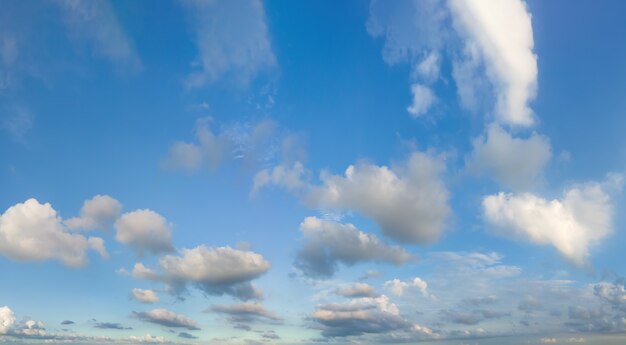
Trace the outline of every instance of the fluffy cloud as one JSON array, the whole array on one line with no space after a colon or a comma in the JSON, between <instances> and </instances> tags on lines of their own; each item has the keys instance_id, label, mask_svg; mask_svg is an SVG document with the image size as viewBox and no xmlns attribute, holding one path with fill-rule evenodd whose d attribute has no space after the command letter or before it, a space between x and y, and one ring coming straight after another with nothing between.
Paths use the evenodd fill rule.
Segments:
<instances>
[{"instance_id":1,"label":"fluffy cloud","mask_svg":"<svg viewBox=\"0 0 626 345\"><path fill-rule=\"evenodd\" d=\"M612 231L613 207L611 200L610 192L621 189L622 177L618 175L610 175L609 179L602 183L590 183L574 186L565 191L561 199L547 200L529 193L517 194L511 194L501 193L483 198L483 210L486 221L495 227L500 234L507 236L521 237L533 243L554 246L560 254L576 265L585 265L589 254L590 247L607 237Z\"/></svg>"},{"instance_id":2,"label":"fluffy cloud","mask_svg":"<svg viewBox=\"0 0 626 345\"><path fill-rule=\"evenodd\" d=\"M414 277L411 281L406 282L398 279L395 279L385 282L384 287L392 293L397 296L402 296L407 288L417 288L420 292L422 296L432 298L436 298L428 292L428 284L422 279L418 277Z\"/></svg>"},{"instance_id":3,"label":"fluffy cloud","mask_svg":"<svg viewBox=\"0 0 626 345\"><path fill-rule=\"evenodd\" d=\"M207 166L212 170L216 168L230 149L231 143L225 134L213 131L210 127L210 119L201 119L197 121L195 128L196 143L180 142L176 142L171 146L167 157L164 163L166 168L174 170L193 172L203 165Z\"/></svg>"},{"instance_id":4,"label":"fluffy cloud","mask_svg":"<svg viewBox=\"0 0 626 345\"><path fill-rule=\"evenodd\" d=\"M175 251L171 241L171 236L170 227L165 218L153 211L146 209L125 213L115 222L116 236L116 240L122 243L130 246L140 255L149 252L155 254L170 252Z\"/></svg>"},{"instance_id":5,"label":"fluffy cloud","mask_svg":"<svg viewBox=\"0 0 626 345\"><path fill-rule=\"evenodd\" d=\"M212 1L186 0L184 2L192 17L199 52L199 56L195 64L199 70L191 75L187 81L188 87L198 87L216 80L223 76L233 77L236 81L242 84L247 84L260 72L273 66L276 61L269 38L263 3L257 0L251 1Z\"/></svg>"},{"instance_id":6,"label":"fluffy cloud","mask_svg":"<svg viewBox=\"0 0 626 345\"><path fill-rule=\"evenodd\" d=\"M16 318L11 309L6 306L2 306L4 307L0 307L0 335L3 335L8 333L8 332L16 322Z\"/></svg>"},{"instance_id":7,"label":"fluffy cloud","mask_svg":"<svg viewBox=\"0 0 626 345\"><path fill-rule=\"evenodd\" d=\"M403 264L412 256L400 247L392 246L380 241L375 235L363 233L351 224L343 224L314 217L308 217L300 224L300 229L304 237L304 245L297 255L296 264L306 275L314 277L329 277L333 275L339 262L349 265L367 261L391 263L397 265Z\"/></svg>"},{"instance_id":8,"label":"fluffy cloud","mask_svg":"<svg viewBox=\"0 0 626 345\"><path fill-rule=\"evenodd\" d=\"M65 226L62 220L49 203L41 204L35 199L29 199L23 203L19 203L6 210L0 217L0 254L15 260L26 261L40 261L54 259L62 261L66 265L74 267L84 266L87 262L86 249L93 248L102 254L106 254L102 239L95 237L87 238L79 234L73 234Z\"/></svg>"},{"instance_id":9,"label":"fluffy cloud","mask_svg":"<svg viewBox=\"0 0 626 345\"><path fill-rule=\"evenodd\" d=\"M255 178L255 185L253 191L268 185L278 185L300 195L305 202L312 207L318 208L356 211L376 221L385 235L402 242L413 243L429 243L438 239L444 228L447 217L450 213L448 192L441 178L445 168L442 158L415 151L406 162L390 167L361 162L347 168L344 175L334 175L324 171L320 175L321 185L313 185L304 180L305 173L300 165L294 164L292 168L281 166L259 172Z\"/></svg>"},{"instance_id":10,"label":"fluffy cloud","mask_svg":"<svg viewBox=\"0 0 626 345\"><path fill-rule=\"evenodd\" d=\"M479 0L452 0L448 3L455 27L460 36L465 39L466 61L462 62L474 69L476 59L483 61L486 74L496 95L496 110L497 118L503 123L522 126L528 126L534 123L533 113L528 104L535 97L537 86L537 58L533 51L534 43L531 16L522 0L511 0L499 1L494 4L484 2ZM460 88L466 87L463 80L456 80Z\"/></svg>"},{"instance_id":11,"label":"fluffy cloud","mask_svg":"<svg viewBox=\"0 0 626 345\"><path fill-rule=\"evenodd\" d=\"M69 229L82 229L87 230L102 229L106 229L111 226L114 221L119 217L123 205L117 200L107 195L96 195L91 199L84 202L80 212L80 217L76 217L65 220L65 223Z\"/></svg>"},{"instance_id":12,"label":"fluffy cloud","mask_svg":"<svg viewBox=\"0 0 626 345\"><path fill-rule=\"evenodd\" d=\"M499 126L494 124L488 128L486 136L482 136L473 140L473 151L466 159L466 166L469 171L481 174L487 174L493 176L498 183L504 186L518 190L529 188L535 184L540 176L545 166L551 158L551 146L548 138L534 133L529 138L515 138Z\"/></svg>"},{"instance_id":13,"label":"fluffy cloud","mask_svg":"<svg viewBox=\"0 0 626 345\"><path fill-rule=\"evenodd\" d=\"M198 330L200 329L197 322L183 315L175 313L166 309L161 308L159 309L154 309L147 312L133 312L132 316L140 320L153 323L167 327L174 328L185 328L189 330Z\"/></svg>"},{"instance_id":14,"label":"fluffy cloud","mask_svg":"<svg viewBox=\"0 0 626 345\"><path fill-rule=\"evenodd\" d=\"M378 295L373 287L365 283L356 283L350 286L338 288L334 291L337 295L350 298L361 297L374 297Z\"/></svg>"},{"instance_id":15,"label":"fluffy cloud","mask_svg":"<svg viewBox=\"0 0 626 345\"><path fill-rule=\"evenodd\" d=\"M95 2L80 0L56 0L55 2L62 9L66 25L70 36L78 41L86 42L94 52L94 53L115 63L136 70L141 69L142 65L139 57L134 48L132 43L124 31L118 20L113 8L108 1L101 1Z\"/></svg>"},{"instance_id":16,"label":"fluffy cloud","mask_svg":"<svg viewBox=\"0 0 626 345\"><path fill-rule=\"evenodd\" d=\"M132 291L132 297L138 301L142 303L146 303L147 304L159 302L159 298L155 291L151 290L147 290L136 288L135 287Z\"/></svg>"},{"instance_id":17,"label":"fluffy cloud","mask_svg":"<svg viewBox=\"0 0 626 345\"><path fill-rule=\"evenodd\" d=\"M264 308L261 304L253 302L242 303L229 305L215 305L210 307L209 311L227 315L230 322L238 324L256 322L256 321L275 322L281 321L282 319Z\"/></svg>"},{"instance_id":18,"label":"fluffy cloud","mask_svg":"<svg viewBox=\"0 0 626 345\"><path fill-rule=\"evenodd\" d=\"M427 113L431 106L435 103L437 99L431 89L426 86L416 83L411 86L411 91L413 96L413 100L411 105L406 110L414 117L418 117Z\"/></svg>"},{"instance_id":19,"label":"fluffy cloud","mask_svg":"<svg viewBox=\"0 0 626 345\"><path fill-rule=\"evenodd\" d=\"M170 292L177 293L184 291L188 285L196 286L204 292L211 295L230 295L240 299L252 299L261 297L260 292L249 282L265 273L272 266L261 255L253 252L234 249L228 247L208 248L203 245L192 249L182 249L182 256L166 255L159 260L159 270L156 272L147 268L141 264L136 264L133 270L133 276L151 280L160 281L168 285Z\"/></svg>"},{"instance_id":20,"label":"fluffy cloud","mask_svg":"<svg viewBox=\"0 0 626 345\"><path fill-rule=\"evenodd\" d=\"M381 295L382 296L371 298L370 297L353 299L344 303L337 303L317 305L315 311L311 318L320 325L323 335L329 337L357 335L368 333L382 333L409 328L413 326L401 316L398 307L389 301L388 297Z\"/></svg>"}]
</instances>

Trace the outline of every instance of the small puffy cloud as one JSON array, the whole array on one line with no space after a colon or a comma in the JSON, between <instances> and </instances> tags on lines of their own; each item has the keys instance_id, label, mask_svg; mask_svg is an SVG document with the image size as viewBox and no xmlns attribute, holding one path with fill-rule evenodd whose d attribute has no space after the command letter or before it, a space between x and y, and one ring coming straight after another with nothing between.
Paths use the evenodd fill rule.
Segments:
<instances>
[{"instance_id":1,"label":"small puffy cloud","mask_svg":"<svg viewBox=\"0 0 626 345\"><path fill-rule=\"evenodd\" d=\"M115 223L116 235L116 240L131 247L140 255L149 252L155 254L170 252L175 251L171 241L171 236L170 227L165 218L153 211L145 209L126 213L121 216Z\"/></svg>"},{"instance_id":2,"label":"small puffy cloud","mask_svg":"<svg viewBox=\"0 0 626 345\"><path fill-rule=\"evenodd\" d=\"M495 112L499 121L510 125L529 126L534 123L533 111L529 108L529 102L533 100L536 94L538 69L537 64L537 58L533 51L534 45L531 16L527 9L525 2L521 0L509 0L499 1L494 4L476 0L452 0L447 3L458 35L464 39L466 56L465 60L460 62L475 71L480 65L476 64L477 60L483 62L486 75L490 82L496 98ZM459 89L467 87L466 82L472 83L473 79L463 79L456 79Z\"/></svg>"},{"instance_id":3,"label":"small puffy cloud","mask_svg":"<svg viewBox=\"0 0 626 345\"><path fill-rule=\"evenodd\" d=\"M81 209L79 217L71 218L64 221L69 229L81 229L85 230L106 229L110 227L115 220L119 217L123 205L117 200L107 195L95 195L92 199L85 201Z\"/></svg>"},{"instance_id":4,"label":"small puffy cloud","mask_svg":"<svg viewBox=\"0 0 626 345\"><path fill-rule=\"evenodd\" d=\"M339 303L323 304L317 305L312 317L315 322L319 324L323 335L327 337L340 337L370 333L383 333L410 328L412 325L401 316L398 307L389 301L388 297L382 295L378 297L369 297L353 299L344 303Z\"/></svg>"},{"instance_id":5,"label":"small puffy cloud","mask_svg":"<svg viewBox=\"0 0 626 345\"><path fill-rule=\"evenodd\" d=\"M414 118L419 117L427 113L431 106L436 102L437 98L429 87L416 83L411 86L411 90L413 98L412 103L407 109L407 110Z\"/></svg>"},{"instance_id":6,"label":"small puffy cloud","mask_svg":"<svg viewBox=\"0 0 626 345\"><path fill-rule=\"evenodd\" d=\"M269 37L263 2L258 0L212 1L187 0L183 1L191 16L199 53L198 59L194 63L198 70L191 75L187 81L188 87L199 87L217 80L225 76L233 78L237 83L246 85L261 72L275 65L276 59L272 49Z\"/></svg>"},{"instance_id":7,"label":"small puffy cloud","mask_svg":"<svg viewBox=\"0 0 626 345\"><path fill-rule=\"evenodd\" d=\"M488 129L486 135L473 139L473 151L466 159L466 166L469 172L493 176L499 184L516 190L527 189L535 185L541 175L544 168L549 161L552 155L550 142L548 138L534 133L528 138L516 138L494 123Z\"/></svg>"},{"instance_id":8,"label":"small puffy cloud","mask_svg":"<svg viewBox=\"0 0 626 345\"><path fill-rule=\"evenodd\" d=\"M189 330L198 330L200 329L197 322L183 315L175 313L166 309L161 308L159 309L155 309L145 312L133 312L133 317L143 321L149 322L167 327L174 328L185 328Z\"/></svg>"},{"instance_id":9,"label":"small puffy cloud","mask_svg":"<svg viewBox=\"0 0 626 345\"><path fill-rule=\"evenodd\" d=\"M2 335L7 334L10 329L12 328L16 321L16 320L15 316L13 312L9 307L5 306L1 307L0 308L0 335Z\"/></svg>"},{"instance_id":10,"label":"small puffy cloud","mask_svg":"<svg viewBox=\"0 0 626 345\"><path fill-rule=\"evenodd\" d=\"M133 270L133 276L156 281L160 281L168 285L170 292L177 293L184 291L190 285L195 286L209 295L220 295L227 294L243 300L260 298L262 294L249 282L265 273L272 266L261 255L251 251L238 250L228 247L209 248L205 246L199 246L192 249L182 249L180 256L174 255L166 255L159 260L159 270L155 272L140 264L136 264Z\"/></svg>"},{"instance_id":11,"label":"small puffy cloud","mask_svg":"<svg viewBox=\"0 0 626 345\"><path fill-rule=\"evenodd\" d=\"M96 55L107 59L114 63L128 68L134 71L140 70L142 67L141 61L131 41L124 31L111 4L106 1L102 1L94 2L82 0L55 0L54 2L62 9L69 36L73 38L78 42L84 42L89 45Z\"/></svg>"},{"instance_id":12,"label":"small puffy cloud","mask_svg":"<svg viewBox=\"0 0 626 345\"><path fill-rule=\"evenodd\" d=\"M421 295L425 297L436 298L428 292L428 285L422 278L416 277L409 281L402 281L398 279L395 279L385 282L384 287L392 293L397 296L402 296L408 288L415 288L419 290Z\"/></svg>"},{"instance_id":13,"label":"small puffy cloud","mask_svg":"<svg viewBox=\"0 0 626 345\"><path fill-rule=\"evenodd\" d=\"M566 190L561 199L547 200L531 193L515 194L500 193L483 198L483 210L486 221L497 229L497 233L507 236L520 237L536 244L551 245L555 247L561 255L576 265L583 265L587 263L590 248L612 233L613 207L610 193L621 189L622 179L621 175L610 175L607 181L600 183L593 182L574 186Z\"/></svg>"},{"instance_id":14,"label":"small puffy cloud","mask_svg":"<svg viewBox=\"0 0 626 345\"><path fill-rule=\"evenodd\" d=\"M364 283L356 283L349 286L338 288L334 291L337 295L350 298L373 297L378 295L373 287L368 284Z\"/></svg>"},{"instance_id":15,"label":"small puffy cloud","mask_svg":"<svg viewBox=\"0 0 626 345\"><path fill-rule=\"evenodd\" d=\"M227 305L215 305L210 307L208 311L210 311L226 315L228 316L230 322L235 324L248 323L260 321L267 322L278 322L283 320L273 313L264 308L260 303L254 302L246 302L242 303Z\"/></svg>"},{"instance_id":16,"label":"small puffy cloud","mask_svg":"<svg viewBox=\"0 0 626 345\"><path fill-rule=\"evenodd\" d=\"M35 199L29 199L23 203L19 203L6 210L0 217L0 254L19 261L40 261L53 259L61 261L68 266L75 267L84 266L87 262L86 249L93 248L102 254L106 254L102 240L96 237L87 238L79 234L72 233L66 228L61 219L49 203L41 204Z\"/></svg>"},{"instance_id":17,"label":"small puffy cloud","mask_svg":"<svg viewBox=\"0 0 626 345\"><path fill-rule=\"evenodd\" d=\"M304 237L304 244L297 254L295 265L307 275L313 277L331 277L337 269L337 263L351 265L361 262L383 262L400 265L410 259L411 255L399 246L391 246L379 240L375 235L362 232L351 224L344 224L308 216L300 225L300 229Z\"/></svg>"},{"instance_id":18,"label":"small puffy cloud","mask_svg":"<svg viewBox=\"0 0 626 345\"><path fill-rule=\"evenodd\" d=\"M406 161L391 167L374 165L366 162L360 162L347 168L344 175L336 175L326 172L320 174L321 185L315 185L304 180L305 174L301 165L295 164L291 167L279 166L261 171L255 177L254 192L267 185L275 185L283 187L300 196L306 204L314 208L356 211L374 220L381 228L384 234L400 242L413 243L428 243L437 240L443 231L451 209L448 204L449 194L441 176L446 169L442 157L434 157L426 153L415 152Z\"/></svg>"},{"instance_id":19,"label":"small puffy cloud","mask_svg":"<svg viewBox=\"0 0 626 345\"><path fill-rule=\"evenodd\" d=\"M138 301L142 303L146 303L147 304L159 302L159 298L155 291L151 290L147 290L136 288L135 287L132 291L132 297Z\"/></svg>"}]
</instances>

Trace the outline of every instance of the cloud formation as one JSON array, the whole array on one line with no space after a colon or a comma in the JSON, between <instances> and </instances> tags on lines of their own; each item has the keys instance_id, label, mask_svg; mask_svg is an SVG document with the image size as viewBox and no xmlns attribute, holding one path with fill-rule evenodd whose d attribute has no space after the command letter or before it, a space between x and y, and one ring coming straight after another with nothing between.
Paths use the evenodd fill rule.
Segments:
<instances>
[{"instance_id":1,"label":"cloud formation","mask_svg":"<svg viewBox=\"0 0 626 345\"><path fill-rule=\"evenodd\" d=\"M349 298L374 297L378 295L373 287L368 284L364 283L356 283L349 286L338 288L334 291L337 295Z\"/></svg>"},{"instance_id":2,"label":"cloud formation","mask_svg":"<svg viewBox=\"0 0 626 345\"><path fill-rule=\"evenodd\" d=\"M338 268L338 263L351 265L361 262L382 262L400 265L411 259L411 255L399 246L391 246L379 240L375 235L363 233L351 224L344 224L308 216L299 226L304 238L304 244L297 254L295 265L307 275L312 277L325 278L332 276Z\"/></svg>"},{"instance_id":3,"label":"cloud formation","mask_svg":"<svg viewBox=\"0 0 626 345\"><path fill-rule=\"evenodd\" d=\"M551 245L555 247L561 255L576 265L585 265L591 248L612 233L613 209L611 193L622 189L623 179L621 175L609 175L608 179L603 183L592 182L574 186L566 190L560 199L548 200L530 193L514 194L501 193L483 198L483 209L485 220L496 228L496 232L504 236L521 238L536 244Z\"/></svg>"},{"instance_id":4,"label":"cloud formation","mask_svg":"<svg viewBox=\"0 0 626 345\"><path fill-rule=\"evenodd\" d=\"M145 312L133 312L132 315L133 317L143 321L149 322L167 327L176 328L185 328L189 330L198 330L200 329L196 321L193 320L188 317L171 311L166 309L161 308L159 309L155 309Z\"/></svg>"},{"instance_id":5,"label":"cloud formation","mask_svg":"<svg viewBox=\"0 0 626 345\"><path fill-rule=\"evenodd\" d=\"M171 293L180 293L184 291L191 285L210 295L229 295L244 300L261 298L261 293L249 282L268 271L271 266L261 255L251 251L238 250L228 247L209 248L203 245L192 249L181 249L181 255L166 255L159 260L158 270L154 271L138 263L133 270L132 274L136 277L165 283Z\"/></svg>"},{"instance_id":6,"label":"cloud formation","mask_svg":"<svg viewBox=\"0 0 626 345\"><path fill-rule=\"evenodd\" d=\"M170 226L164 217L153 211L148 209L129 212L124 214L115 222L116 236L116 240L131 247L141 256L147 253L157 254L171 252L175 250L171 242L171 235Z\"/></svg>"},{"instance_id":7,"label":"cloud formation","mask_svg":"<svg viewBox=\"0 0 626 345\"><path fill-rule=\"evenodd\" d=\"M121 213L122 205L119 201L107 195L96 195L91 199L84 202L80 212L80 216L68 219L64 222L67 227L71 229L93 230L98 229L108 229Z\"/></svg>"},{"instance_id":8,"label":"cloud formation","mask_svg":"<svg viewBox=\"0 0 626 345\"><path fill-rule=\"evenodd\" d=\"M84 266L87 262L87 256L86 251L91 248L97 251L102 255L106 257L103 240L96 237L87 238L79 234L71 233L56 212L49 203L42 204L32 197L23 203L19 203L7 209L0 217L0 254L19 261L30 261L59 260L68 266L75 267Z\"/></svg>"},{"instance_id":9,"label":"cloud formation","mask_svg":"<svg viewBox=\"0 0 626 345\"><path fill-rule=\"evenodd\" d=\"M208 311L227 315L229 322L236 324L259 322L267 322L276 323L282 321L282 319L273 313L264 308L260 303L254 302L247 302L228 305L214 305L210 307Z\"/></svg>"},{"instance_id":10,"label":"cloud formation","mask_svg":"<svg viewBox=\"0 0 626 345\"><path fill-rule=\"evenodd\" d=\"M246 85L261 72L266 70L275 65L276 59L271 46L263 2L258 0L248 1L237 0L233 1L213 1L185 0L184 3L192 19L199 55L194 64L198 69L187 78L187 87L199 87L217 80L225 76L231 77L238 83Z\"/></svg>"},{"instance_id":11,"label":"cloud formation","mask_svg":"<svg viewBox=\"0 0 626 345\"><path fill-rule=\"evenodd\" d=\"M316 208L343 210L352 210L372 219L379 225L384 234L398 241L408 243L428 243L436 241L444 230L447 218L451 211L448 204L449 194L442 179L445 166L442 158L416 151L406 161L391 167L374 165L363 161L348 167L343 175L335 175L325 171L320 174L321 185L314 185L304 179L306 173L301 164L295 163L292 167L280 166L260 171L255 177L253 192L267 185L278 185L299 195L307 205Z\"/></svg>"},{"instance_id":12,"label":"cloud formation","mask_svg":"<svg viewBox=\"0 0 626 345\"><path fill-rule=\"evenodd\" d=\"M146 290L137 288L134 288L131 295L134 299L142 303L149 304L159 302L160 300L158 296L155 291L147 289Z\"/></svg>"},{"instance_id":13,"label":"cloud formation","mask_svg":"<svg viewBox=\"0 0 626 345\"><path fill-rule=\"evenodd\" d=\"M397 296L402 296L408 288L414 288L418 289L423 297L434 298L434 295L431 295L428 290L428 284L424 280L419 277L416 277L409 281L402 281L398 279L395 279L385 282L384 287L392 293Z\"/></svg>"}]
</instances>

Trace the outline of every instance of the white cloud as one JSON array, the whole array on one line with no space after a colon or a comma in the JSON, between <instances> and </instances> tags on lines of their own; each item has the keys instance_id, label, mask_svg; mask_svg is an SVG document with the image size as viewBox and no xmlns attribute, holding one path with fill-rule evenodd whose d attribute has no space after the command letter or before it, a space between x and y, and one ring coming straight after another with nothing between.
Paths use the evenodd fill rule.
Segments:
<instances>
[{"instance_id":1,"label":"white cloud","mask_svg":"<svg viewBox=\"0 0 626 345\"><path fill-rule=\"evenodd\" d=\"M314 185L303 180L305 174L301 165L295 164L292 168L281 165L269 170L260 171L255 177L254 191L268 185L278 185L300 195L307 205L316 208L356 211L374 220L381 228L384 234L401 242L414 243L428 243L437 240L443 231L450 209L448 203L448 192L441 177L446 167L441 157L434 157L426 153L415 152L406 161L391 167L374 165L363 161L348 167L343 176L324 172L320 174L321 185Z\"/></svg>"},{"instance_id":2,"label":"white cloud","mask_svg":"<svg viewBox=\"0 0 626 345\"><path fill-rule=\"evenodd\" d=\"M11 328L12 328L16 321L16 320L15 316L10 308L6 306L2 306L4 307L0 307L0 335L3 335L8 333Z\"/></svg>"},{"instance_id":3,"label":"white cloud","mask_svg":"<svg viewBox=\"0 0 626 345\"><path fill-rule=\"evenodd\" d=\"M208 248L203 245L192 249L182 249L182 256L166 255L159 260L159 271L156 272L147 268L141 264L136 264L133 270L133 276L146 279L160 281L168 285L170 292L178 293L186 289L188 285L196 286L204 292L213 295L221 295L226 294L243 300L260 298L262 294L249 282L265 273L272 266L261 255L250 251L239 250L228 247Z\"/></svg>"},{"instance_id":4,"label":"white cloud","mask_svg":"<svg viewBox=\"0 0 626 345\"><path fill-rule=\"evenodd\" d=\"M132 289L132 297L138 301L142 303L146 303L147 304L159 302L159 298L155 291L147 289L146 290L137 288Z\"/></svg>"},{"instance_id":5,"label":"white cloud","mask_svg":"<svg viewBox=\"0 0 626 345\"><path fill-rule=\"evenodd\" d=\"M537 58L533 51L534 43L531 16L522 0L506 0L493 3L487 3L480 0L450 0L448 4L457 31L461 37L465 39L466 61L459 62L474 71L477 59L484 61L486 75L489 80L496 95L496 114L499 121L510 125L529 126L534 123L534 115L528 104L535 98L537 86ZM456 79L459 89L466 88L468 79Z\"/></svg>"},{"instance_id":6,"label":"white cloud","mask_svg":"<svg viewBox=\"0 0 626 345\"><path fill-rule=\"evenodd\" d=\"M232 76L238 83L247 84L262 71L266 70L275 65L276 59L272 49L269 37L263 2L258 0L212 1L186 0L184 2L193 20L193 24L196 35L196 41L199 51L198 61L195 63L200 71L195 72L188 78L187 83L189 87L198 87L216 80L225 75Z\"/></svg>"},{"instance_id":7,"label":"white cloud","mask_svg":"<svg viewBox=\"0 0 626 345\"><path fill-rule=\"evenodd\" d=\"M130 40L124 31L111 5L108 1L67 0L56 0L55 3L57 3L63 11L65 22L69 35L78 41L82 41L89 44L94 53L115 63L132 69L133 70L138 70L142 68L141 61Z\"/></svg>"},{"instance_id":8,"label":"white cloud","mask_svg":"<svg viewBox=\"0 0 626 345\"><path fill-rule=\"evenodd\" d=\"M169 310L162 308L154 309L147 312L133 312L133 317L144 321L153 323L167 327L176 328L185 328L191 330L198 330L200 329L197 322L184 315L178 314Z\"/></svg>"},{"instance_id":9,"label":"white cloud","mask_svg":"<svg viewBox=\"0 0 626 345\"><path fill-rule=\"evenodd\" d=\"M65 224L71 229L81 229L85 230L104 229L109 228L112 224L120 215L122 207L121 203L117 200L107 195L96 195L91 199L84 202L80 212L80 217L76 217L65 220Z\"/></svg>"},{"instance_id":10,"label":"white cloud","mask_svg":"<svg viewBox=\"0 0 626 345\"><path fill-rule=\"evenodd\" d=\"M493 176L499 184L517 190L528 189L535 185L540 177L544 168L551 158L551 146L548 138L534 133L529 138L514 138L506 131L494 123L488 129L486 135L473 140L473 152L465 158L468 171Z\"/></svg>"},{"instance_id":11,"label":"white cloud","mask_svg":"<svg viewBox=\"0 0 626 345\"><path fill-rule=\"evenodd\" d=\"M116 235L116 240L124 244L131 246L140 256L147 252L155 254L175 251L171 241L171 236L170 227L165 218L153 211L145 209L126 213L121 216L115 223Z\"/></svg>"},{"instance_id":12,"label":"white cloud","mask_svg":"<svg viewBox=\"0 0 626 345\"><path fill-rule=\"evenodd\" d=\"M178 142L174 143L170 148L168 155L164 163L165 167L169 169L186 171L191 172L195 171L203 165L207 166L211 170L215 169L220 163L231 148L232 145L227 136L219 132L215 132L210 128L211 120L205 118L197 121L195 127L196 143Z\"/></svg>"},{"instance_id":13,"label":"white cloud","mask_svg":"<svg viewBox=\"0 0 626 345\"><path fill-rule=\"evenodd\" d=\"M574 186L565 191L561 199L548 200L529 193L517 194L511 194L501 193L483 198L483 210L486 221L497 228L498 233L507 236L521 237L535 244L552 245L567 259L577 265L587 264L590 248L611 234L612 230L613 210L610 193L621 189L622 183L622 175L610 175L607 181L600 183L588 183Z\"/></svg>"},{"instance_id":14,"label":"white cloud","mask_svg":"<svg viewBox=\"0 0 626 345\"><path fill-rule=\"evenodd\" d=\"M437 99L433 92L426 86L416 83L411 86L411 91L413 96L413 100L411 105L407 107L407 111L414 117L418 117L423 115L427 113L431 106L435 103Z\"/></svg>"},{"instance_id":15,"label":"white cloud","mask_svg":"<svg viewBox=\"0 0 626 345\"><path fill-rule=\"evenodd\" d=\"M379 240L375 235L363 233L351 224L343 224L314 217L308 217L300 224L300 229L304 237L304 247L297 253L296 266L309 276L318 277L328 277L333 275L339 262L350 265L360 262L383 262L401 265L410 259L411 255L399 246L391 246Z\"/></svg>"},{"instance_id":16,"label":"white cloud","mask_svg":"<svg viewBox=\"0 0 626 345\"><path fill-rule=\"evenodd\" d=\"M402 281L398 279L395 279L385 282L384 287L392 293L397 296L402 296L408 288L417 288L420 292L423 297L436 298L428 292L428 285L422 278L416 277L409 281Z\"/></svg>"},{"instance_id":17,"label":"white cloud","mask_svg":"<svg viewBox=\"0 0 626 345\"><path fill-rule=\"evenodd\" d=\"M413 67L413 78L416 79L419 77L423 78L426 82L432 82L436 80L439 76L440 72L441 59L440 54L432 50L424 59Z\"/></svg>"},{"instance_id":18,"label":"white cloud","mask_svg":"<svg viewBox=\"0 0 626 345\"><path fill-rule=\"evenodd\" d=\"M355 283L355 284L348 286L337 288L335 291L336 294L341 296L350 298L359 297L374 297L378 295L373 287L368 284L364 283Z\"/></svg>"},{"instance_id":19,"label":"white cloud","mask_svg":"<svg viewBox=\"0 0 626 345\"><path fill-rule=\"evenodd\" d=\"M19 203L6 210L0 217L0 253L14 260L27 261L40 261L54 259L62 261L66 265L74 267L84 266L87 262L86 250L91 247L102 254L106 253L102 240L96 237L87 238L81 235L71 233L63 224L62 220L49 203L41 204L35 199L29 199L23 203Z\"/></svg>"}]
</instances>

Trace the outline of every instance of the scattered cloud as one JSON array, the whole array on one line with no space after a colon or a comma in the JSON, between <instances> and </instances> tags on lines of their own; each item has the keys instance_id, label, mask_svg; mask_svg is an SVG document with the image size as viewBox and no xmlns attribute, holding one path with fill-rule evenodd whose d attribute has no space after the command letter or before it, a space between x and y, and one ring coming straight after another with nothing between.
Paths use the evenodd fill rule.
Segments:
<instances>
[{"instance_id":1,"label":"scattered cloud","mask_svg":"<svg viewBox=\"0 0 626 345\"><path fill-rule=\"evenodd\" d=\"M275 65L276 58L272 49L268 31L263 2L258 0L248 1L216 1L208 2L196 0L185 0L184 3L191 17L199 54L197 59L193 64L196 69L189 77L186 82L188 87L199 87L227 76L239 84L246 85L260 73L267 70Z\"/></svg>"},{"instance_id":2,"label":"scattered cloud","mask_svg":"<svg viewBox=\"0 0 626 345\"><path fill-rule=\"evenodd\" d=\"M228 321L236 325L257 322L266 322L275 323L282 322L282 319L273 313L264 308L260 303L254 302L247 302L228 305L212 305L207 311L223 314L228 316Z\"/></svg>"},{"instance_id":3,"label":"scattered cloud","mask_svg":"<svg viewBox=\"0 0 626 345\"><path fill-rule=\"evenodd\" d=\"M132 297L136 300L142 303L149 304L159 302L160 300L158 296L155 291L151 290L147 290L136 288L135 287L132 291Z\"/></svg>"},{"instance_id":4,"label":"scattered cloud","mask_svg":"<svg viewBox=\"0 0 626 345\"><path fill-rule=\"evenodd\" d=\"M620 190L624 181L621 175L612 174L602 183L592 182L573 186L565 191L561 199L547 200L531 193L513 194L501 193L483 198L483 210L486 221L495 227L498 234L522 238L536 244L551 245L555 247L561 255L576 265L586 265L590 248L612 233L613 207L611 200L611 193Z\"/></svg>"},{"instance_id":5,"label":"scattered cloud","mask_svg":"<svg viewBox=\"0 0 626 345\"><path fill-rule=\"evenodd\" d=\"M116 240L131 247L141 256L148 252L154 254L165 253L175 251L171 241L171 234L170 225L165 218L154 211L147 209L124 213L114 224L116 231Z\"/></svg>"},{"instance_id":6,"label":"scattered cloud","mask_svg":"<svg viewBox=\"0 0 626 345\"><path fill-rule=\"evenodd\" d=\"M101 230L110 228L114 221L118 218L121 213L122 205L119 201L107 195L96 195L91 199L84 202L80 212L80 216L68 219L64 222L67 227L71 229L77 229L88 230L101 229Z\"/></svg>"},{"instance_id":7,"label":"scattered cloud","mask_svg":"<svg viewBox=\"0 0 626 345\"><path fill-rule=\"evenodd\" d=\"M413 100L411 105L407 107L407 111L414 117L418 117L423 115L427 113L433 104L436 102L437 98L429 87L416 83L411 86L411 91L413 96Z\"/></svg>"},{"instance_id":8,"label":"scattered cloud","mask_svg":"<svg viewBox=\"0 0 626 345\"><path fill-rule=\"evenodd\" d=\"M373 287L365 283L355 283L355 284L348 286L338 288L334 291L337 295L349 298L376 297L378 294Z\"/></svg>"},{"instance_id":9,"label":"scattered cloud","mask_svg":"<svg viewBox=\"0 0 626 345\"><path fill-rule=\"evenodd\" d=\"M102 239L95 237L87 238L79 234L71 233L64 225L62 220L49 203L42 204L32 198L24 202L16 204L6 210L0 217L0 254L19 261L41 261L54 259L61 261L68 266L75 267L84 266L87 262L86 250L91 248L96 250L102 254L106 254Z\"/></svg>"},{"instance_id":10,"label":"scattered cloud","mask_svg":"<svg viewBox=\"0 0 626 345\"><path fill-rule=\"evenodd\" d=\"M132 328L133 327L129 327L119 324L121 323L103 322L96 322L94 325L95 328L104 329L123 330L131 330Z\"/></svg>"},{"instance_id":11,"label":"scattered cloud","mask_svg":"<svg viewBox=\"0 0 626 345\"><path fill-rule=\"evenodd\" d=\"M159 309L155 309L145 312L133 312L132 315L133 317L143 321L149 322L163 326L173 328L185 328L189 330L198 330L200 329L196 321L191 319L186 316L176 313L166 309L161 308Z\"/></svg>"},{"instance_id":12,"label":"scattered cloud","mask_svg":"<svg viewBox=\"0 0 626 345\"><path fill-rule=\"evenodd\" d=\"M435 296L429 293L428 288L428 284L424 280L419 277L416 277L409 281L402 281L398 279L394 279L389 281L386 281L384 285L386 289L396 296L400 296L404 295L405 291L410 288L417 288L420 292L423 297L431 298L435 299Z\"/></svg>"}]
</instances>

